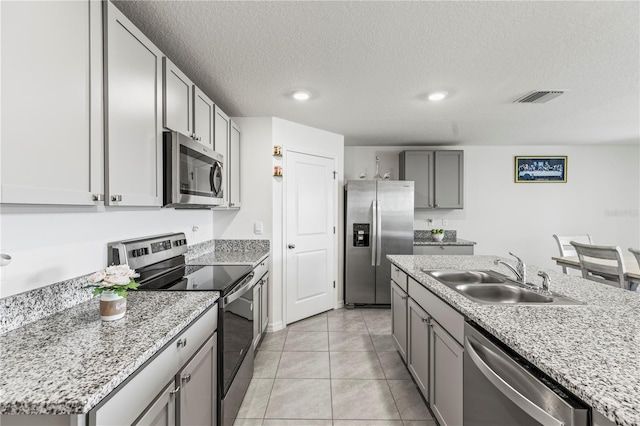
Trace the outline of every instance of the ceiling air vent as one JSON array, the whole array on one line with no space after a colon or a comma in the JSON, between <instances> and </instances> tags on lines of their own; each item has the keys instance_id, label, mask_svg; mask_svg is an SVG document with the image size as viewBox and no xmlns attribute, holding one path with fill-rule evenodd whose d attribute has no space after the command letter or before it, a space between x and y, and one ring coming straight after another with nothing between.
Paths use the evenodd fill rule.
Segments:
<instances>
[{"instance_id":1,"label":"ceiling air vent","mask_svg":"<svg viewBox=\"0 0 640 426\"><path fill-rule=\"evenodd\" d=\"M533 91L515 100L514 103L544 103L549 101L559 96L565 92L563 91Z\"/></svg>"}]
</instances>

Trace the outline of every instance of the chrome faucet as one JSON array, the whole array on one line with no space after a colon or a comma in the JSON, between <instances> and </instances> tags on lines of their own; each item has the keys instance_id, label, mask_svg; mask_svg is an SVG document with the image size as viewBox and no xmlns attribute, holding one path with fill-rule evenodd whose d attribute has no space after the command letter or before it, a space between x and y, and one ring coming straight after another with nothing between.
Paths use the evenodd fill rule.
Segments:
<instances>
[{"instance_id":1,"label":"chrome faucet","mask_svg":"<svg viewBox=\"0 0 640 426\"><path fill-rule=\"evenodd\" d=\"M543 271L539 271L537 275L543 278L542 289L541 287L541 292L545 294L551 294L550 289L549 291L549 286L551 282L549 275L545 272Z\"/></svg>"},{"instance_id":2,"label":"chrome faucet","mask_svg":"<svg viewBox=\"0 0 640 426\"><path fill-rule=\"evenodd\" d=\"M494 262L495 266L501 264L505 266L509 269L516 275L517 281L521 282L523 285L527 286L526 273L526 266L524 262L517 256L510 252L509 253L510 255L516 258L518 262L516 268L506 262L496 259Z\"/></svg>"}]
</instances>

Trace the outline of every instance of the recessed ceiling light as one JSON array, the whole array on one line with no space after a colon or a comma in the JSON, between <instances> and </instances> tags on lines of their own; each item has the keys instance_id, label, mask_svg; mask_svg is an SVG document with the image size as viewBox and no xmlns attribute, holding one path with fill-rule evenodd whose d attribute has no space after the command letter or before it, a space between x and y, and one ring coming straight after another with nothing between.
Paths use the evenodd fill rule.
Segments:
<instances>
[{"instance_id":1,"label":"recessed ceiling light","mask_svg":"<svg viewBox=\"0 0 640 426\"><path fill-rule=\"evenodd\" d=\"M305 101L309 99L310 97L310 93L305 91L297 91L293 93L292 96L295 100L301 101Z\"/></svg>"},{"instance_id":2,"label":"recessed ceiling light","mask_svg":"<svg viewBox=\"0 0 640 426\"><path fill-rule=\"evenodd\" d=\"M447 96L448 92L444 91L437 91L439 92L434 92L429 94L427 98L431 101L439 101L443 99Z\"/></svg>"}]
</instances>

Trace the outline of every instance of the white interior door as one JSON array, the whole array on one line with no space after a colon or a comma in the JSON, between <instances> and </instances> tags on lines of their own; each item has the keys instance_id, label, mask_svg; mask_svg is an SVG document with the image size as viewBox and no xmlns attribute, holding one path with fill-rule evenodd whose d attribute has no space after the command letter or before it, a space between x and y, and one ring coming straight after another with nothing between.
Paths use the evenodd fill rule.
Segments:
<instances>
[{"instance_id":1,"label":"white interior door","mask_svg":"<svg viewBox=\"0 0 640 426\"><path fill-rule=\"evenodd\" d=\"M335 255L334 243L335 209L334 159L294 152L288 152L286 162L286 237L285 241L286 259L286 322L291 323L333 308L334 295Z\"/></svg>"}]
</instances>

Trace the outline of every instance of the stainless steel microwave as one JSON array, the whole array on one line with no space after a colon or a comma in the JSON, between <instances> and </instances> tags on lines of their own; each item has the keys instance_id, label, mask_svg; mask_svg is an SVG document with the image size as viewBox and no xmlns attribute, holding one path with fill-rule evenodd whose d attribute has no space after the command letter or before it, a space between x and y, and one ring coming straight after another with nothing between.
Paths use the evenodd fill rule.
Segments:
<instances>
[{"instance_id":1,"label":"stainless steel microwave","mask_svg":"<svg viewBox=\"0 0 640 426\"><path fill-rule=\"evenodd\" d=\"M163 172L164 178L163 203L165 207L189 208L210 208L223 204L223 156L199 143L187 136L177 132L164 132L163 137Z\"/></svg>"}]
</instances>

